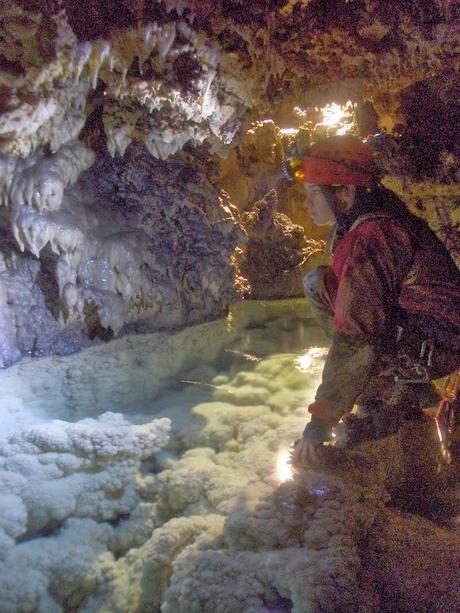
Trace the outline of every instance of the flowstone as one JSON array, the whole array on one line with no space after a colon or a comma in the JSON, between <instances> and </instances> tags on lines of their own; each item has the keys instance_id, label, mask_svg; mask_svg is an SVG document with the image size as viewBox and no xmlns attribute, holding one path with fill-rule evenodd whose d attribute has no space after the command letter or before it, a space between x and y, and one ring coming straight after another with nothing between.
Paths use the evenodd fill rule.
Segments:
<instances>
[{"instance_id":1,"label":"flowstone","mask_svg":"<svg viewBox=\"0 0 460 613\"><path fill-rule=\"evenodd\" d=\"M133 511L141 502L136 485L136 479L142 461L158 451L167 444L170 420L164 419L133 427L122 415L106 412L97 419L86 419L73 424L57 420L48 423L29 426L2 441L0 456L0 488L10 493L2 497L0 519L0 609L5 612L58 611L75 595L81 601L102 582L104 564L114 559L110 546L118 550L117 539L110 539L114 530L108 522Z\"/></svg>"}]
</instances>

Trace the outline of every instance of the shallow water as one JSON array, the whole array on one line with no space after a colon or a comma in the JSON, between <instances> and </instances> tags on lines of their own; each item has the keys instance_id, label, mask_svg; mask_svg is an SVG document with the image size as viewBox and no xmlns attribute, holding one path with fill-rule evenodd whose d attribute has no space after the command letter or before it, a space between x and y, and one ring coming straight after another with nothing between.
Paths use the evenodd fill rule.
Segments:
<instances>
[{"instance_id":1,"label":"shallow water","mask_svg":"<svg viewBox=\"0 0 460 613\"><path fill-rule=\"evenodd\" d=\"M0 411L2 415L0 439L25 426L57 419L73 422L86 417L95 417L108 410L123 413L133 424L148 421L158 414L165 415L170 411L175 415L190 411L191 406L214 399L217 391L225 392L225 382L244 372L253 372L262 361L274 356L289 356L294 370L306 370L302 359L312 347L324 347L327 341L321 330L315 324L304 300L247 302L236 306L225 319L192 327L173 335L153 334L142 336L127 336L115 341L88 349L71 356L24 360L8 369L0 371Z\"/></svg>"},{"instance_id":2,"label":"shallow water","mask_svg":"<svg viewBox=\"0 0 460 613\"><path fill-rule=\"evenodd\" d=\"M171 574L171 566L203 546L202 539L213 549L212 541L222 542L225 517L242 512L260 496L268 500L279 484L289 478L288 450L308 420L306 405L313 399L324 361L326 339L309 314L304 300L247 303L238 304L225 319L189 328L173 335L157 334L124 338L94 347L72 356L26 360L0 373L0 592L0 611L79 611L83 612L157 610L169 599L169 611L189 613L189 597L179 607L175 601L173 585L181 585L181 571ZM268 605L262 597L258 611L284 611L284 605L269 583ZM247 602L257 598L258 587L248 586ZM206 595L206 610L220 610ZM242 610L238 594L235 603L224 610ZM224 580L216 566L216 586ZM209 580L203 577L197 584L205 589Z\"/></svg>"}]
</instances>

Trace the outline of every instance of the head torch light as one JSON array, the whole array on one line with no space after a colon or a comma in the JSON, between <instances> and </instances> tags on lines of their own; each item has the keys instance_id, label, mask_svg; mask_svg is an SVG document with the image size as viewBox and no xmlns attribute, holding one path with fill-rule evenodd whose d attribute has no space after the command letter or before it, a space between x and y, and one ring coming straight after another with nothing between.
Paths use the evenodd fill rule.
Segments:
<instances>
[{"instance_id":1,"label":"head torch light","mask_svg":"<svg viewBox=\"0 0 460 613\"><path fill-rule=\"evenodd\" d=\"M379 172L375 162L371 148L354 135L347 134L345 135L336 135L319 140L306 151L293 150L286 158L283 165L285 174L288 179L298 182L306 182L318 185L353 185L371 188L378 183Z\"/></svg>"},{"instance_id":2,"label":"head torch light","mask_svg":"<svg viewBox=\"0 0 460 613\"><path fill-rule=\"evenodd\" d=\"M304 174L302 170L302 159L298 158L290 157L285 159L283 164L284 172L286 178L292 181L302 181L304 178Z\"/></svg>"}]
</instances>

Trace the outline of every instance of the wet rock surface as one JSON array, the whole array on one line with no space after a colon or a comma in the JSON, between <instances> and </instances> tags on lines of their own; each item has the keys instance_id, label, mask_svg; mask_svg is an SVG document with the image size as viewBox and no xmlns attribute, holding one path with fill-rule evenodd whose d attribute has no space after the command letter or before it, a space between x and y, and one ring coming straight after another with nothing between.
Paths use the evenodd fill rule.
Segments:
<instances>
[{"instance_id":1,"label":"wet rock surface","mask_svg":"<svg viewBox=\"0 0 460 613\"><path fill-rule=\"evenodd\" d=\"M248 235L248 241L243 249L240 263L242 275L248 280L250 287L250 298L261 299L298 296L302 294L302 277L305 273L307 259L314 254L322 251L322 246L320 242L306 239L304 231L302 227L293 223L287 216L277 211L278 203L276 190L271 190L264 198L256 202L251 210L242 214L241 218L242 224Z\"/></svg>"},{"instance_id":2,"label":"wet rock surface","mask_svg":"<svg viewBox=\"0 0 460 613\"><path fill-rule=\"evenodd\" d=\"M52 157L35 154L24 163L3 155L5 189L3 199L6 208L4 218L5 247L2 259L1 285L4 304L2 323L2 366L8 365L22 355L41 355L73 352L94 339L107 340L120 332L172 329L223 315L238 297L235 281L237 270L231 258L235 248L246 240L245 232L235 219L229 201L212 182L213 168L207 159L180 153L163 164L152 158L142 145L133 146L123 159L100 155L90 170L77 179L94 161L95 155L80 142L74 141Z\"/></svg>"}]
</instances>

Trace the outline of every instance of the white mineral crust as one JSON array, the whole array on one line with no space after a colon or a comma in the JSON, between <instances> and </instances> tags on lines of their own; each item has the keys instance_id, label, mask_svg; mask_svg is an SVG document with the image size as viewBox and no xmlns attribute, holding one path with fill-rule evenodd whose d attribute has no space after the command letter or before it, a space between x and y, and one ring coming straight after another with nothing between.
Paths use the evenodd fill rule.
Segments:
<instances>
[{"instance_id":1,"label":"white mineral crust","mask_svg":"<svg viewBox=\"0 0 460 613\"><path fill-rule=\"evenodd\" d=\"M113 559L107 545L113 529L103 522L131 512L141 502L135 486L141 461L150 457L167 444L171 420L164 418L140 425L133 425L120 414L106 412L96 419L89 418L73 424L59 420L27 427L2 442L0 450L0 490L4 493L0 501L0 609L4 611L61 610L56 602L49 610L50 592L70 592L72 584L94 586L102 559ZM37 531L53 525L58 534L52 538L37 538ZM29 537L26 542L15 545L15 539ZM99 565L92 568L97 559Z\"/></svg>"}]
</instances>

